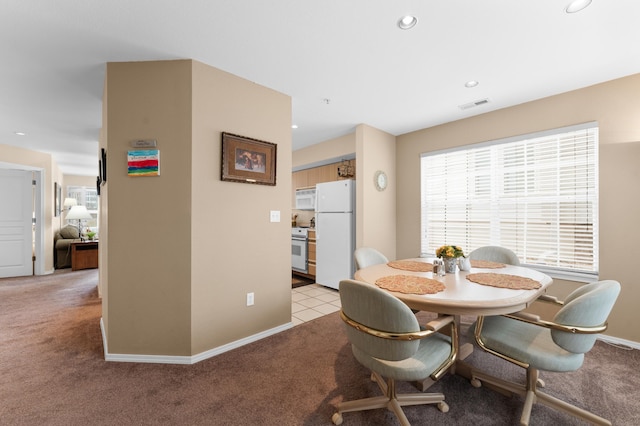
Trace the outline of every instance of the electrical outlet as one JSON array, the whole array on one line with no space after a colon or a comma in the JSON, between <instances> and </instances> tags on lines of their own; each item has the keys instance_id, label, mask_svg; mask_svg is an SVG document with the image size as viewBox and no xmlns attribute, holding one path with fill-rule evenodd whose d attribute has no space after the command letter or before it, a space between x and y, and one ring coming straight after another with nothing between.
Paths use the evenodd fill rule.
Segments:
<instances>
[{"instance_id":1,"label":"electrical outlet","mask_svg":"<svg viewBox=\"0 0 640 426\"><path fill-rule=\"evenodd\" d=\"M246 301L246 305L249 306L255 305L254 304L254 293L252 292L248 293L247 292Z\"/></svg>"},{"instance_id":2,"label":"electrical outlet","mask_svg":"<svg viewBox=\"0 0 640 426\"><path fill-rule=\"evenodd\" d=\"M270 222L280 222L280 211L270 211Z\"/></svg>"}]
</instances>

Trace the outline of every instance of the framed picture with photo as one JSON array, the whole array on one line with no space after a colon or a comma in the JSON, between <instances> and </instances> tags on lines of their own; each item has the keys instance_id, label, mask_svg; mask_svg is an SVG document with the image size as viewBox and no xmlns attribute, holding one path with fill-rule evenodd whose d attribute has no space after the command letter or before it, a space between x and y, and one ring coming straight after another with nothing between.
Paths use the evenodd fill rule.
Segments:
<instances>
[{"instance_id":1,"label":"framed picture with photo","mask_svg":"<svg viewBox=\"0 0 640 426\"><path fill-rule=\"evenodd\" d=\"M276 163L277 145L272 143L224 132L222 134L222 149L221 180L228 181L276 186Z\"/></svg>"},{"instance_id":2,"label":"framed picture with photo","mask_svg":"<svg viewBox=\"0 0 640 426\"><path fill-rule=\"evenodd\" d=\"M60 215L62 211L62 187L56 181L54 184L54 216L56 217L60 216Z\"/></svg>"}]
</instances>

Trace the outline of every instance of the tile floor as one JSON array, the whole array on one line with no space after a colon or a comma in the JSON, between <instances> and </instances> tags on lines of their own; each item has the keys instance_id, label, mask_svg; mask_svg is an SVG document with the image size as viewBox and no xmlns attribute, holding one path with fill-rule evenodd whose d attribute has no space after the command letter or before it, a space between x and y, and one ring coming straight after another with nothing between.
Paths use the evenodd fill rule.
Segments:
<instances>
[{"instance_id":1,"label":"tile floor","mask_svg":"<svg viewBox=\"0 0 640 426\"><path fill-rule=\"evenodd\" d=\"M315 283L298 287L292 289L292 322L295 326L331 313L339 311L341 307L339 295L338 291Z\"/></svg>"}]
</instances>

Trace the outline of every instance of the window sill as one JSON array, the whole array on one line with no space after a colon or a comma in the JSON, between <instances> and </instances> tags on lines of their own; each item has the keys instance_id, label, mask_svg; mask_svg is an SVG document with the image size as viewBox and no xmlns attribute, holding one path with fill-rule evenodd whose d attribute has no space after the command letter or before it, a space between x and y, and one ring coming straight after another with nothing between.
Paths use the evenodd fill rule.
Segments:
<instances>
[{"instance_id":1,"label":"window sill","mask_svg":"<svg viewBox=\"0 0 640 426\"><path fill-rule=\"evenodd\" d=\"M536 270L549 276L555 280L555 279L571 281L585 283L591 283L599 280L599 273L576 272L576 271L559 270L555 268L550 268L538 265L532 265L522 264L521 266Z\"/></svg>"}]
</instances>

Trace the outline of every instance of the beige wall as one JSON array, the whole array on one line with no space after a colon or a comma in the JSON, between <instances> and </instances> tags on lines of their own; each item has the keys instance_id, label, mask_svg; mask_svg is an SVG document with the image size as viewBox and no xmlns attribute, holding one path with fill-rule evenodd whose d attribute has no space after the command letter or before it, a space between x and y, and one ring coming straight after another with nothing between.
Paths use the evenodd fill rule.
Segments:
<instances>
[{"instance_id":1,"label":"beige wall","mask_svg":"<svg viewBox=\"0 0 640 426\"><path fill-rule=\"evenodd\" d=\"M0 163L5 163L0 167L42 171L43 184L44 189L43 210L44 219L43 236L44 263L43 268L44 273L52 273L54 269L53 254L53 235L61 226L64 215L54 216L54 183L64 186L64 177L51 155L40 152L23 149L18 147L0 144Z\"/></svg>"},{"instance_id":2,"label":"beige wall","mask_svg":"<svg viewBox=\"0 0 640 426\"><path fill-rule=\"evenodd\" d=\"M191 190L191 61L171 61L165 62L110 63L107 66L107 144L108 226L106 230L107 241L101 241L102 249L109 253L107 268L108 280L100 284L107 295L103 300L104 321L109 353L136 354L190 355L190 312L191 278L190 239L191 227L190 212ZM139 139L157 139L160 155L160 177L128 177L127 172L127 151L131 148L130 142ZM101 229L101 239L106 232ZM103 207L106 200L100 200Z\"/></svg>"},{"instance_id":3,"label":"beige wall","mask_svg":"<svg viewBox=\"0 0 640 426\"><path fill-rule=\"evenodd\" d=\"M107 108L105 137L108 156L108 181L103 190L108 196L109 211L101 211L101 246L106 216L108 259L101 259L108 275L101 275L103 291L103 317L110 354L133 354L190 356L290 322L290 268L289 229L291 172L290 98L197 62L183 61L111 63L107 66ZM220 181L220 140L222 130L278 144L277 186L264 186ZM130 141L138 139L156 139L160 153L160 177L127 177L126 156ZM269 210L280 210L283 222L269 223ZM255 292L255 306L245 307L246 292Z\"/></svg>"},{"instance_id":4,"label":"beige wall","mask_svg":"<svg viewBox=\"0 0 640 426\"><path fill-rule=\"evenodd\" d=\"M347 135L326 141L303 148L297 150L293 152L292 161L292 168L297 168L321 164L327 161L342 158L348 158L354 154L356 150L356 134L352 133Z\"/></svg>"},{"instance_id":5,"label":"beige wall","mask_svg":"<svg viewBox=\"0 0 640 426\"><path fill-rule=\"evenodd\" d=\"M194 61L193 78L193 112L191 206L191 267L192 281L191 292L192 353L197 353L291 322L291 266L290 243L291 187L291 103L290 97ZM260 185L220 181L221 132L227 132L277 144L277 169L276 186ZM281 219L280 223L270 223L270 210L280 210ZM255 306L246 307L246 295L249 291L255 293Z\"/></svg>"},{"instance_id":6,"label":"beige wall","mask_svg":"<svg viewBox=\"0 0 640 426\"><path fill-rule=\"evenodd\" d=\"M66 193L69 186L82 186L92 188L96 187L96 177L98 173L98 167L96 163L96 176L87 176L69 175L65 174L64 178L63 199Z\"/></svg>"},{"instance_id":7,"label":"beige wall","mask_svg":"<svg viewBox=\"0 0 640 426\"><path fill-rule=\"evenodd\" d=\"M396 181L395 177L396 157L395 137L389 134L367 125L359 124L354 133L313 145L293 152L293 167L302 167L319 164L342 157L351 158L356 157L356 247L368 246L375 247L391 259L396 259ZM373 181L374 173L378 170L384 170L389 178L389 186L386 191L378 192L375 188Z\"/></svg>"},{"instance_id":8,"label":"beige wall","mask_svg":"<svg viewBox=\"0 0 640 426\"><path fill-rule=\"evenodd\" d=\"M637 223L640 212L640 199L635 188L639 185L638 162L640 155L640 74L501 110L399 136L397 140L397 169L398 189L397 245L399 258L413 257L420 254L420 154L426 152L592 121L600 123L600 279L617 279L621 282L622 292L610 318L608 335L640 343L640 328L630 326L640 321L636 303L640 298L640 287L636 285L637 278L631 262L624 260L639 258L640 252L636 243L640 238L640 228ZM565 293L580 284L557 280L550 292Z\"/></svg>"},{"instance_id":9,"label":"beige wall","mask_svg":"<svg viewBox=\"0 0 640 426\"><path fill-rule=\"evenodd\" d=\"M107 335L108 317L108 309L104 308L108 306L107 297L103 284L108 282L108 246L108 187L109 167L110 161L107 161L107 180L101 183L99 202L99 216L98 220L100 227L100 233L99 238L103 249L99 251L98 255L99 273L98 294L103 300L102 318L103 332ZM107 148L108 101L107 82L107 73L105 73L102 108L102 122L103 126L100 130L99 137L99 150ZM108 150L107 152L107 160L108 158Z\"/></svg>"},{"instance_id":10,"label":"beige wall","mask_svg":"<svg viewBox=\"0 0 640 426\"><path fill-rule=\"evenodd\" d=\"M358 166L356 170L357 188L357 227L356 247L373 247L377 249L390 259L396 259L396 145L394 136L366 125L359 125L356 130L356 155ZM377 170L385 171L388 178L388 188L383 191L378 191L374 184L374 175Z\"/></svg>"}]
</instances>

